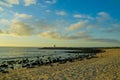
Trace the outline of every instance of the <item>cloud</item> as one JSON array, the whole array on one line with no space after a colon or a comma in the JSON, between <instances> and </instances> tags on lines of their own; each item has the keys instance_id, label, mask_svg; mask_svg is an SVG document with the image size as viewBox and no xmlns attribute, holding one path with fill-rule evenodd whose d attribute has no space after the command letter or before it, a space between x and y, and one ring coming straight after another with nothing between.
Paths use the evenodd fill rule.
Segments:
<instances>
[{"instance_id":1,"label":"cloud","mask_svg":"<svg viewBox=\"0 0 120 80\"><path fill-rule=\"evenodd\" d=\"M10 29L8 33L11 34L18 36L28 36L32 35L33 28L32 28L28 25L22 22L17 21L13 21L10 25Z\"/></svg>"},{"instance_id":2,"label":"cloud","mask_svg":"<svg viewBox=\"0 0 120 80\"><path fill-rule=\"evenodd\" d=\"M20 18L24 19L28 19L32 18L32 15L25 14L15 13L15 18L21 19Z\"/></svg>"},{"instance_id":3,"label":"cloud","mask_svg":"<svg viewBox=\"0 0 120 80\"><path fill-rule=\"evenodd\" d=\"M11 36L13 35L18 36L29 36L34 35L34 29L32 25L31 27L31 22L30 24L29 20L32 20L33 22L32 15L25 14L15 13L14 12L13 18L10 20L4 19L0 19L0 24L3 28L4 27L2 31L4 32L1 34L5 34Z\"/></svg>"},{"instance_id":4,"label":"cloud","mask_svg":"<svg viewBox=\"0 0 120 80\"><path fill-rule=\"evenodd\" d=\"M37 2L37 0L24 0L25 4L25 6L28 6L32 4L36 4Z\"/></svg>"},{"instance_id":5,"label":"cloud","mask_svg":"<svg viewBox=\"0 0 120 80\"><path fill-rule=\"evenodd\" d=\"M5 1L12 5L14 4L18 5L19 4L19 0L7 0Z\"/></svg>"},{"instance_id":6,"label":"cloud","mask_svg":"<svg viewBox=\"0 0 120 80\"><path fill-rule=\"evenodd\" d=\"M12 7L12 5L8 3L1 1L0 2L0 6L11 7Z\"/></svg>"},{"instance_id":7,"label":"cloud","mask_svg":"<svg viewBox=\"0 0 120 80\"><path fill-rule=\"evenodd\" d=\"M99 12L98 15L105 17L109 17L109 14L105 12Z\"/></svg>"},{"instance_id":8,"label":"cloud","mask_svg":"<svg viewBox=\"0 0 120 80\"><path fill-rule=\"evenodd\" d=\"M38 34L43 37L55 39L61 39L61 35L57 32L56 32L49 31L45 32Z\"/></svg>"},{"instance_id":9,"label":"cloud","mask_svg":"<svg viewBox=\"0 0 120 80\"><path fill-rule=\"evenodd\" d=\"M89 33L85 32L79 32L66 36L66 39L72 40L71 39L73 40L76 39L80 39L89 38L91 36L87 34Z\"/></svg>"},{"instance_id":10,"label":"cloud","mask_svg":"<svg viewBox=\"0 0 120 80\"><path fill-rule=\"evenodd\" d=\"M23 1L24 2L24 6L29 6L33 4L36 4L37 2L37 0L7 0L3 1L0 1L0 6L11 7L13 7L13 5L20 5L20 1Z\"/></svg>"},{"instance_id":11,"label":"cloud","mask_svg":"<svg viewBox=\"0 0 120 80\"><path fill-rule=\"evenodd\" d=\"M41 32L48 30L53 30L53 26L55 30L55 27L54 26L55 24L50 24L46 21L48 20L42 20L44 19L40 20L38 19L37 21L36 18L35 18L31 15L25 14L15 13L12 20L9 21L5 19L0 19L0 24L3 24L1 25L5 24L6 30L4 32L9 35L23 36L27 36L36 35Z\"/></svg>"},{"instance_id":12,"label":"cloud","mask_svg":"<svg viewBox=\"0 0 120 80\"><path fill-rule=\"evenodd\" d=\"M115 43L120 44L120 41L119 40L111 39L106 39L98 38L100 39L96 38L88 38L87 40L89 41L100 42L113 43Z\"/></svg>"},{"instance_id":13,"label":"cloud","mask_svg":"<svg viewBox=\"0 0 120 80\"><path fill-rule=\"evenodd\" d=\"M79 14L75 14L74 17L77 18L82 18L83 16Z\"/></svg>"},{"instance_id":14,"label":"cloud","mask_svg":"<svg viewBox=\"0 0 120 80\"><path fill-rule=\"evenodd\" d=\"M0 12L4 10L1 6L0 8Z\"/></svg>"},{"instance_id":15,"label":"cloud","mask_svg":"<svg viewBox=\"0 0 120 80\"><path fill-rule=\"evenodd\" d=\"M101 28L100 30L104 32L108 32L112 33L115 32L119 32L119 29L115 27L112 27L108 28Z\"/></svg>"},{"instance_id":16,"label":"cloud","mask_svg":"<svg viewBox=\"0 0 120 80\"><path fill-rule=\"evenodd\" d=\"M54 4L58 1L56 0L45 0L45 3L50 4Z\"/></svg>"},{"instance_id":17,"label":"cloud","mask_svg":"<svg viewBox=\"0 0 120 80\"><path fill-rule=\"evenodd\" d=\"M92 19L94 18L88 15L82 14L74 14L73 17L76 18L84 18L88 19Z\"/></svg>"},{"instance_id":18,"label":"cloud","mask_svg":"<svg viewBox=\"0 0 120 80\"><path fill-rule=\"evenodd\" d=\"M84 15L83 13L83 15L79 14L74 15L74 17L80 19L78 20L82 20L75 23L69 25L71 26L68 26L66 30L69 31L71 31L80 30L81 28L84 29L97 31L106 32L104 33L111 32L119 32L120 29L119 28L120 22L110 16L108 13L104 12L98 12L96 16L94 17L88 15ZM83 22L86 21L88 22Z\"/></svg>"},{"instance_id":19,"label":"cloud","mask_svg":"<svg viewBox=\"0 0 120 80\"><path fill-rule=\"evenodd\" d=\"M88 20L83 20L85 21L80 21L76 23L70 25L67 29L68 31L72 31L85 27L88 22Z\"/></svg>"},{"instance_id":20,"label":"cloud","mask_svg":"<svg viewBox=\"0 0 120 80\"><path fill-rule=\"evenodd\" d=\"M32 26L36 27L36 31L39 32L49 30L53 30L57 27L53 25L55 24L50 24L45 20L40 20L33 22L36 23Z\"/></svg>"},{"instance_id":21,"label":"cloud","mask_svg":"<svg viewBox=\"0 0 120 80\"><path fill-rule=\"evenodd\" d=\"M9 24L9 21L6 19L0 19L0 23L1 25L8 24Z\"/></svg>"},{"instance_id":22,"label":"cloud","mask_svg":"<svg viewBox=\"0 0 120 80\"><path fill-rule=\"evenodd\" d=\"M100 38L94 38L94 36L90 36L94 34L94 32L90 33L85 32L85 31L88 26L92 26L92 31L99 31L99 28L103 28L105 32L107 30L113 32L117 29L119 32L119 26L118 22L116 22L113 18L112 22L110 22L106 24L106 21L110 21L108 20L112 18L111 17L108 13L103 12L99 12L95 17L92 17L95 19L84 19L77 21L76 22L71 24L67 24L68 27L66 29L66 25L64 26L63 24L67 23L66 21L60 22L60 20L57 21L61 23L56 23L58 22L51 23L45 19L46 20L40 20L35 18L31 15L28 14L14 13L14 16L12 20L10 21L9 21L5 19L0 19L0 24L10 24L7 27L9 28L5 30L6 31L2 30L1 29L0 34L7 34L11 36L12 35L21 36L29 36L33 35L36 36L38 35L44 38L52 39L63 40L75 40L80 39L85 40L89 42L90 41L99 42L103 43L101 42L115 43L119 43L119 40L112 39ZM98 21L101 20L103 21ZM82 31L84 32L79 32ZM116 28L114 28L115 26ZM101 31L103 31L102 29ZM107 25L104 25L105 24ZM109 27L106 27L107 26Z\"/></svg>"},{"instance_id":23,"label":"cloud","mask_svg":"<svg viewBox=\"0 0 120 80\"><path fill-rule=\"evenodd\" d=\"M45 10L46 13L51 13L51 10Z\"/></svg>"},{"instance_id":24,"label":"cloud","mask_svg":"<svg viewBox=\"0 0 120 80\"><path fill-rule=\"evenodd\" d=\"M52 30L56 29L56 26L57 22L53 23L53 24L48 22L45 18L45 21L44 19L38 20L40 19L36 20L37 19L32 16L33 15L24 14L16 13L12 16L14 17L10 20L4 19L0 19L0 24L2 27L6 27L4 29L5 34L10 35L23 36L27 36L36 35L41 32L48 30Z\"/></svg>"},{"instance_id":25,"label":"cloud","mask_svg":"<svg viewBox=\"0 0 120 80\"><path fill-rule=\"evenodd\" d=\"M57 11L56 14L62 16L64 16L68 14L64 11Z\"/></svg>"},{"instance_id":26,"label":"cloud","mask_svg":"<svg viewBox=\"0 0 120 80\"><path fill-rule=\"evenodd\" d=\"M85 33L86 32L81 32L73 34L69 35L71 34L66 34L62 35L60 32L54 31L48 31L46 32L40 33L39 36L51 39L55 39L64 40L70 40L79 39L88 38L90 36Z\"/></svg>"},{"instance_id":27,"label":"cloud","mask_svg":"<svg viewBox=\"0 0 120 80\"><path fill-rule=\"evenodd\" d=\"M98 22L102 22L105 23L103 22L108 21L112 19L110 15L108 13L104 12L101 12L97 13L96 21L97 20Z\"/></svg>"},{"instance_id":28,"label":"cloud","mask_svg":"<svg viewBox=\"0 0 120 80\"><path fill-rule=\"evenodd\" d=\"M95 17L93 21L90 21L89 25L92 26L93 29L97 29L97 31L98 31L107 32L105 33L110 32L119 32L120 29L119 28L120 22L110 16L108 13L104 12L98 12L96 17Z\"/></svg>"},{"instance_id":29,"label":"cloud","mask_svg":"<svg viewBox=\"0 0 120 80\"><path fill-rule=\"evenodd\" d=\"M37 4L37 1L38 0L2 0L4 1L0 1L0 6L11 7L13 7L15 5L21 5L19 6L23 5L22 6L24 5L25 6L35 5L38 4L36 5L40 7L44 7L48 6L48 4L52 5L50 4L54 4L58 1L56 0L39 0L41 1Z\"/></svg>"},{"instance_id":30,"label":"cloud","mask_svg":"<svg viewBox=\"0 0 120 80\"><path fill-rule=\"evenodd\" d=\"M86 32L80 32L73 34L66 34L62 35L60 32L54 31L48 31L41 33L38 35L44 38L52 39L63 40L74 40L78 39L82 40L80 39L87 41L100 42L104 43L102 42L109 43L115 43L120 44L120 41L115 39L111 39L103 38L105 39L101 38L95 38L91 36Z\"/></svg>"}]
</instances>

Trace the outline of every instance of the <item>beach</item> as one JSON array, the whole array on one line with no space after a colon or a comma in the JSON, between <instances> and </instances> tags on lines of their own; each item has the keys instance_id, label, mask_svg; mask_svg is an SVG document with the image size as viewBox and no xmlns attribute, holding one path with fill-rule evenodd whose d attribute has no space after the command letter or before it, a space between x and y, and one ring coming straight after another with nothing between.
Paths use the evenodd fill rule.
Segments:
<instances>
[{"instance_id":1,"label":"beach","mask_svg":"<svg viewBox=\"0 0 120 80\"><path fill-rule=\"evenodd\" d=\"M45 66L45 65L39 67L31 68L23 68L12 70L11 68L8 73L0 73L0 80L120 80L120 49L103 49L106 51L102 53L98 53L95 57L90 59L76 60L72 62L67 62L63 64L55 63L54 63L50 65Z\"/></svg>"}]
</instances>

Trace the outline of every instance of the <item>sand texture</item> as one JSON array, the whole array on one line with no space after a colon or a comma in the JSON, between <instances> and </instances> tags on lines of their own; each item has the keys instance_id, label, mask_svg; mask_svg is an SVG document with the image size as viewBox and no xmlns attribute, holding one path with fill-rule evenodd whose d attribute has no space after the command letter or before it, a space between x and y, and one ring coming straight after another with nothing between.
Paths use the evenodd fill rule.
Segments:
<instances>
[{"instance_id":1,"label":"sand texture","mask_svg":"<svg viewBox=\"0 0 120 80\"><path fill-rule=\"evenodd\" d=\"M52 64L54 66L40 66L40 67L25 69L27 68L18 69L14 70L10 70L9 73L0 73L0 80L120 80L120 49L106 49L106 52L97 54L96 58L89 59L85 59L81 61L77 60L73 62L68 62L64 64L60 64L56 63Z\"/></svg>"}]
</instances>

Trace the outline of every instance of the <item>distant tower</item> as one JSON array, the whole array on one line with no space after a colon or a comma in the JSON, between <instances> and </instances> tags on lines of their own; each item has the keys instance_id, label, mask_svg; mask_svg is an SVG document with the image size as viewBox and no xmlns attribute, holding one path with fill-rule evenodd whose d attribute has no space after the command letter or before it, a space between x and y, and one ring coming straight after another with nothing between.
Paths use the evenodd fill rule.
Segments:
<instances>
[{"instance_id":1,"label":"distant tower","mask_svg":"<svg viewBox=\"0 0 120 80\"><path fill-rule=\"evenodd\" d=\"M54 49L56 46L57 45L53 45Z\"/></svg>"}]
</instances>

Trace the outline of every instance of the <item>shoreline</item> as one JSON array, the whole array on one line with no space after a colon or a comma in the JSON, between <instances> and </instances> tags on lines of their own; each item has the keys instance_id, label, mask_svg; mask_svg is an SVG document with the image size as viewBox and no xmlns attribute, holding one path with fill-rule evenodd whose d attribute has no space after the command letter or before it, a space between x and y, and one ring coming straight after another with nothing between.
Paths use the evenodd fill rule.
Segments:
<instances>
[{"instance_id":1,"label":"shoreline","mask_svg":"<svg viewBox=\"0 0 120 80\"><path fill-rule=\"evenodd\" d=\"M0 72L4 73L8 73L9 71L9 69L24 68L24 67L28 68L32 68L38 66L47 65L51 65L53 63L58 63L63 64L69 61L70 62L72 62L76 60L82 60L86 58L87 59L94 58L96 54L104 52L104 51L100 49L96 49L90 48L92 49L88 49L76 50L77 49L70 51L72 50L64 51L64 56L61 54L62 55L54 54L54 57L50 55L36 56L23 57L7 58L0 59L1 60L0 63ZM17 64L17 68L16 66Z\"/></svg>"},{"instance_id":2,"label":"shoreline","mask_svg":"<svg viewBox=\"0 0 120 80\"><path fill-rule=\"evenodd\" d=\"M86 80L90 79L88 80L119 80L120 78L119 73L120 75L120 58L119 60L120 54L120 49L106 49L105 48L106 52L99 54L98 53L96 58L89 59L85 59L81 61L77 60L76 60L72 62L68 62L64 64L53 63L52 66L44 66L32 68L27 69L25 68L13 70L10 70L10 72L6 74L2 73L0 73L0 79L3 80L3 79L6 80L20 79L21 80L57 80Z\"/></svg>"}]
</instances>

